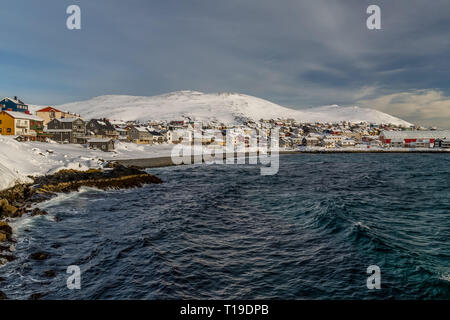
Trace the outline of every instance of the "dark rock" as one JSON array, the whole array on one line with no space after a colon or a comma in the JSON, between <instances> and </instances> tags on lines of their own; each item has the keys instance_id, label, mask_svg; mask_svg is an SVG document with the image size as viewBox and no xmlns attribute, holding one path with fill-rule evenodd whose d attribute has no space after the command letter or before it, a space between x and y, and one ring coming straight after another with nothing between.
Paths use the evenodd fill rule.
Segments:
<instances>
[{"instance_id":1,"label":"dark rock","mask_svg":"<svg viewBox=\"0 0 450 320\"><path fill-rule=\"evenodd\" d=\"M32 300L39 300L46 295L42 293L35 293L31 295L30 295L29 299Z\"/></svg>"},{"instance_id":2,"label":"dark rock","mask_svg":"<svg viewBox=\"0 0 450 320\"><path fill-rule=\"evenodd\" d=\"M3 221L0 221L0 242L12 241L12 229L7 222Z\"/></svg>"},{"instance_id":3,"label":"dark rock","mask_svg":"<svg viewBox=\"0 0 450 320\"><path fill-rule=\"evenodd\" d=\"M0 260L3 259L4 259L8 262L10 262L16 259L16 257L14 255L10 254L8 254L0 253Z\"/></svg>"},{"instance_id":4,"label":"dark rock","mask_svg":"<svg viewBox=\"0 0 450 320\"><path fill-rule=\"evenodd\" d=\"M50 278L52 278L56 276L56 271L54 270L48 270L44 272L44 276Z\"/></svg>"},{"instance_id":5,"label":"dark rock","mask_svg":"<svg viewBox=\"0 0 450 320\"><path fill-rule=\"evenodd\" d=\"M4 292L0 291L0 300L7 300L8 298L6 294Z\"/></svg>"},{"instance_id":6,"label":"dark rock","mask_svg":"<svg viewBox=\"0 0 450 320\"><path fill-rule=\"evenodd\" d=\"M110 169L103 170L99 169L92 169L85 171L71 170L62 170L54 174L40 177L30 177L34 180L34 184L18 184L13 187L0 192L0 219L4 217L18 217L28 212L32 216L48 214L46 211L36 208L31 211L31 205L51 199L58 193L62 192L66 193L79 190L82 187L92 187L104 190L113 189L123 189L140 187L146 184L159 184L163 182L160 178L150 174L137 167L128 167L115 162ZM0 221L0 243L8 244L15 241L12 237L12 230L9 225L5 222ZM2 249L0 258L1 264L16 258L10 252L11 250ZM28 258L39 261L44 260L49 258L49 254L44 252L37 252L30 255ZM56 216L54 221L60 221L60 217ZM24 232L31 232L28 228ZM60 245L55 245L55 248Z\"/></svg>"},{"instance_id":7,"label":"dark rock","mask_svg":"<svg viewBox=\"0 0 450 320\"><path fill-rule=\"evenodd\" d=\"M31 213L31 216L42 215L47 215L48 213L44 210L42 210L38 208L34 208Z\"/></svg>"},{"instance_id":8,"label":"dark rock","mask_svg":"<svg viewBox=\"0 0 450 320\"><path fill-rule=\"evenodd\" d=\"M32 253L29 257L30 259L40 261L45 260L49 258L49 254L45 252L35 252L37 253Z\"/></svg>"},{"instance_id":9,"label":"dark rock","mask_svg":"<svg viewBox=\"0 0 450 320\"><path fill-rule=\"evenodd\" d=\"M55 216L54 219L55 222L60 222L62 220L60 216Z\"/></svg>"},{"instance_id":10,"label":"dark rock","mask_svg":"<svg viewBox=\"0 0 450 320\"><path fill-rule=\"evenodd\" d=\"M11 205L9 201L6 199L0 199L0 216L8 217L12 217L15 216L15 215L18 210L15 206Z\"/></svg>"}]
</instances>

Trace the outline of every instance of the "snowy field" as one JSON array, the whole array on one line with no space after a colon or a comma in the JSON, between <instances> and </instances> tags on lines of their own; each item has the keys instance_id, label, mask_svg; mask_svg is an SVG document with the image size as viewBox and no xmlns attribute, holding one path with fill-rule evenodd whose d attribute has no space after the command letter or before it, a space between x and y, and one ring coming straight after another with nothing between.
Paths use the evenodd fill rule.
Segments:
<instances>
[{"instance_id":1,"label":"snowy field","mask_svg":"<svg viewBox=\"0 0 450 320\"><path fill-rule=\"evenodd\" d=\"M18 142L11 137L4 136L0 136L0 190L13 186L17 182L30 182L29 175L34 176L48 174L56 172L62 169L71 169L86 170L90 168L100 168L105 162L105 160L147 158L170 156L173 145L157 145L147 146L120 142L116 144L116 150L113 152L104 152L87 148L82 145L33 142Z\"/></svg>"}]
</instances>

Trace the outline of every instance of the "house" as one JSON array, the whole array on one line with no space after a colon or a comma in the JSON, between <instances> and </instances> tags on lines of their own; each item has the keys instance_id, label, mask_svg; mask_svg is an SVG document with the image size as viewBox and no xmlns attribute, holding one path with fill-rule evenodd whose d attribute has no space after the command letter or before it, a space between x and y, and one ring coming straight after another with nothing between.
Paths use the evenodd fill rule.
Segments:
<instances>
[{"instance_id":1,"label":"house","mask_svg":"<svg viewBox=\"0 0 450 320\"><path fill-rule=\"evenodd\" d=\"M354 132L347 130L343 132L342 135L346 137L357 141L361 141L362 140L362 136L361 132Z\"/></svg>"},{"instance_id":2,"label":"house","mask_svg":"<svg viewBox=\"0 0 450 320\"><path fill-rule=\"evenodd\" d=\"M423 141L427 146L429 143L429 146L434 145L436 139L443 139L450 138L450 130L417 130L415 131L382 131L379 136L382 143L387 145L392 146L394 141L401 141L403 147L416 147L417 142L419 142L419 146L423 145Z\"/></svg>"},{"instance_id":3,"label":"house","mask_svg":"<svg viewBox=\"0 0 450 320\"><path fill-rule=\"evenodd\" d=\"M112 139L106 139L95 138L91 139L88 139L87 141L89 148L102 150L102 151L106 152L110 152L114 150L114 140Z\"/></svg>"},{"instance_id":4,"label":"house","mask_svg":"<svg viewBox=\"0 0 450 320\"><path fill-rule=\"evenodd\" d=\"M163 135L165 142L166 142L170 144L172 144L173 138L173 131L171 130L162 130L159 132Z\"/></svg>"},{"instance_id":5,"label":"house","mask_svg":"<svg viewBox=\"0 0 450 320\"><path fill-rule=\"evenodd\" d=\"M5 135L20 135L25 137L25 140L34 140L38 139L38 133L42 134L43 126L43 119L23 112L5 111L0 111L0 134Z\"/></svg>"},{"instance_id":6,"label":"house","mask_svg":"<svg viewBox=\"0 0 450 320\"><path fill-rule=\"evenodd\" d=\"M328 149L329 148L335 148L336 146L336 140L332 139L328 139L326 138L322 140L322 146Z\"/></svg>"},{"instance_id":7,"label":"house","mask_svg":"<svg viewBox=\"0 0 450 320\"><path fill-rule=\"evenodd\" d=\"M25 104L19 99L15 95L14 99L10 98L7 97L0 101L0 106L1 110L0 111L6 111L21 112L30 114L30 113L28 109L28 105Z\"/></svg>"},{"instance_id":8,"label":"house","mask_svg":"<svg viewBox=\"0 0 450 320\"><path fill-rule=\"evenodd\" d=\"M413 145L413 147L418 148L430 148L431 144L435 145L434 144L434 140L432 144L429 139L427 140L418 139Z\"/></svg>"},{"instance_id":9,"label":"house","mask_svg":"<svg viewBox=\"0 0 450 320\"><path fill-rule=\"evenodd\" d=\"M44 125L46 125L51 121L54 119L71 118L80 118L80 116L76 114L59 110L50 106L36 111L36 115L43 119L44 119Z\"/></svg>"},{"instance_id":10,"label":"house","mask_svg":"<svg viewBox=\"0 0 450 320\"><path fill-rule=\"evenodd\" d=\"M35 138L31 138L31 140L46 141L50 136L50 135L44 132L44 120L41 118L37 116L31 116L29 121L30 125L30 131L32 132L36 132L36 136Z\"/></svg>"},{"instance_id":11,"label":"house","mask_svg":"<svg viewBox=\"0 0 450 320\"><path fill-rule=\"evenodd\" d=\"M153 137L153 143L163 143L165 140L165 138L163 134L155 130L149 130L150 133Z\"/></svg>"},{"instance_id":12,"label":"house","mask_svg":"<svg viewBox=\"0 0 450 320\"><path fill-rule=\"evenodd\" d=\"M450 148L450 139L437 139L435 142L434 147L443 148L447 149Z\"/></svg>"},{"instance_id":13,"label":"house","mask_svg":"<svg viewBox=\"0 0 450 320\"><path fill-rule=\"evenodd\" d=\"M318 146L320 142L318 138L319 137L313 136L309 136L311 137L307 137L303 138L302 142L303 146L311 147Z\"/></svg>"},{"instance_id":14,"label":"house","mask_svg":"<svg viewBox=\"0 0 450 320\"><path fill-rule=\"evenodd\" d=\"M118 134L118 139L122 141L126 141L129 140L128 134L128 130L124 128L117 128L116 126L116 130Z\"/></svg>"},{"instance_id":15,"label":"house","mask_svg":"<svg viewBox=\"0 0 450 320\"><path fill-rule=\"evenodd\" d=\"M134 126L130 128L128 132L130 140L135 143L140 144L152 144L153 142L153 135L144 127Z\"/></svg>"},{"instance_id":16,"label":"house","mask_svg":"<svg viewBox=\"0 0 450 320\"><path fill-rule=\"evenodd\" d=\"M172 143L176 144L182 142L187 143L191 143L193 140L193 132L192 130L182 129L179 129L175 130L170 130L172 133Z\"/></svg>"},{"instance_id":17,"label":"house","mask_svg":"<svg viewBox=\"0 0 450 320\"><path fill-rule=\"evenodd\" d=\"M335 145L340 141L344 139L346 137L339 135L328 135L324 136L324 139L331 140L333 141Z\"/></svg>"},{"instance_id":18,"label":"house","mask_svg":"<svg viewBox=\"0 0 450 320\"><path fill-rule=\"evenodd\" d=\"M61 119L54 119L47 124L47 128L46 132L52 135L52 139L58 142L63 143L70 143L81 144L86 143L86 125L85 121L80 118L63 118Z\"/></svg>"},{"instance_id":19,"label":"house","mask_svg":"<svg viewBox=\"0 0 450 320\"><path fill-rule=\"evenodd\" d=\"M351 139L346 138L348 139L343 139L338 142L338 145L342 147L352 147L356 145L356 144L355 140Z\"/></svg>"},{"instance_id":20,"label":"house","mask_svg":"<svg viewBox=\"0 0 450 320\"><path fill-rule=\"evenodd\" d=\"M280 138L279 141L279 147L282 148L288 148L292 147L292 141L290 139L284 138ZM246 147L248 147L247 145Z\"/></svg>"},{"instance_id":21,"label":"house","mask_svg":"<svg viewBox=\"0 0 450 320\"><path fill-rule=\"evenodd\" d=\"M108 138L117 139L119 138L119 134L116 130L114 126L106 119L92 119L87 123L86 127L86 131L88 135L91 135L100 138Z\"/></svg>"},{"instance_id":22,"label":"house","mask_svg":"<svg viewBox=\"0 0 450 320\"><path fill-rule=\"evenodd\" d=\"M403 147L404 145L404 141L401 139L392 139L389 144L392 147Z\"/></svg>"}]
</instances>

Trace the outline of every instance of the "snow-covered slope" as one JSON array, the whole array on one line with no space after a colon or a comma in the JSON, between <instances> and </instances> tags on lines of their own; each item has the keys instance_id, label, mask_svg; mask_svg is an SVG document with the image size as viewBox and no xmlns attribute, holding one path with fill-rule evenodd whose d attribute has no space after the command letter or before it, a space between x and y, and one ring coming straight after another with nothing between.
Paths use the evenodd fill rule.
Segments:
<instances>
[{"instance_id":1,"label":"snow-covered slope","mask_svg":"<svg viewBox=\"0 0 450 320\"><path fill-rule=\"evenodd\" d=\"M365 121L375 123L390 123L400 125L411 125L405 121L373 109L354 107L327 106L301 110L290 109L256 97L235 93L215 93L209 94L193 91L180 91L151 97L139 96L113 95L100 96L89 100L65 104L56 108L81 114L85 119L96 118L106 118L118 120L175 120L187 117L201 121L216 120L227 124L238 123L244 118L256 120L263 119L292 118L304 122L318 122Z\"/></svg>"},{"instance_id":2,"label":"snow-covered slope","mask_svg":"<svg viewBox=\"0 0 450 320\"><path fill-rule=\"evenodd\" d=\"M69 168L81 170L100 166L99 158L103 156L101 151L96 151L83 148L81 145L63 145L52 143L29 142L25 143L18 142L9 136L0 136L0 190L13 186L17 182L30 182L28 176L41 175L54 172L60 169Z\"/></svg>"},{"instance_id":3,"label":"snow-covered slope","mask_svg":"<svg viewBox=\"0 0 450 320\"><path fill-rule=\"evenodd\" d=\"M73 144L66 144L35 142L18 142L11 136L0 136L0 190L13 186L16 182L32 182L27 176L37 176L56 172L62 169L70 169L85 170L91 168L98 168L104 165L104 160L152 158L157 157L166 157L171 155L173 145L168 144L154 145L142 145L120 142L115 143L115 152L103 152L99 150L88 149L81 145Z\"/></svg>"}]
</instances>

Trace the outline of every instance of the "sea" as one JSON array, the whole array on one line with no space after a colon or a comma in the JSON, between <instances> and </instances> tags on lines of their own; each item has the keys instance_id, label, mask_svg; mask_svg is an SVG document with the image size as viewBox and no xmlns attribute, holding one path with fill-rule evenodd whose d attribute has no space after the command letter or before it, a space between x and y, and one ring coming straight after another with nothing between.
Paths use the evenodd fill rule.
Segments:
<instances>
[{"instance_id":1,"label":"sea","mask_svg":"<svg viewBox=\"0 0 450 320\"><path fill-rule=\"evenodd\" d=\"M17 240L15 248L16 260L0 267L0 289L12 299L27 299L37 294L44 299L350 299L450 299L450 154L296 154L280 156L280 169L277 175L261 176L259 167L254 165L191 165L151 169L147 171L160 177L165 183L126 190L102 191L85 187L79 192L61 195L38 206L50 213L46 216L24 217L12 222ZM47 260L37 261L29 258L33 252L46 252L49 256ZM73 288L73 274L69 266L79 268L79 287Z\"/></svg>"}]
</instances>

